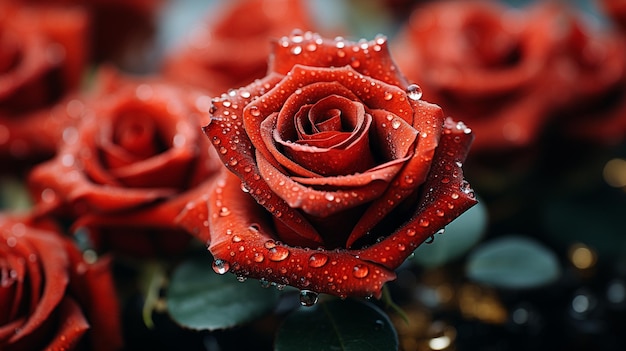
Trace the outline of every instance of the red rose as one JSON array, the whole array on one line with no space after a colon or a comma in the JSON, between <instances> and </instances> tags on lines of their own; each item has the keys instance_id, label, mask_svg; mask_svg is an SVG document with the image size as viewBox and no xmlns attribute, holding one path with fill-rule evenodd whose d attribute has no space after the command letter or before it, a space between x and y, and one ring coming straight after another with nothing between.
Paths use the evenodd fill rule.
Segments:
<instances>
[{"instance_id":1,"label":"red rose","mask_svg":"<svg viewBox=\"0 0 626 351\"><path fill-rule=\"evenodd\" d=\"M113 248L124 251L147 254L180 251L188 241L188 235L173 224L174 219L190 198L196 197L196 186L210 180L215 171L222 167L213 150L199 128L198 115L210 106L210 99L199 92L154 79L122 79L106 71L101 78L101 92L78 102L82 110L82 122L61 145L58 155L54 159L35 168L30 175L30 184L40 212L63 212L74 220L74 228L85 227L93 234L96 246L102 249Z\"/></svg>"},{"instance_id":2,"label":"red rose","mask_svg":"<svg viewBox=\"0 0 626 351\"><path fill-rule=\"evenodd\" d=\"M570 98L555 113L558 129L568 136L604 144L617 145L626 138L626 40L614 32L594 30L589 26L584 25L584 19L572 12L562 12L561 19L564 34L564 47L558 62L561 68L562 84L569 93Z\"/></svg>"},{"instance_id":3,"label":"red rose","mask_svg":"<svg viewBox=\"0 0 626 351\"><path fill-rule=\"evenodd\" d=\"M626 30L626 3L622 0L600 0L600 3L603 9L607 14L622 30Z\"/></svg>"},{"instance_id":4,"label":"red rose","mask_svg":"<svg viewBox=\"0 0 626 351\"><path fill-rule=\"evenodd\" d=\"M229 270L235 274L335 295L380 296L382 285L395 277L393 272L417 246L475 203L473 194L463 179L461 166L472 139L471 132L464 125L445 118L439 107L420 100L419 86L407 84L390 57L384 36L368 41L327 40L308 32L274 41L268 76L245 87L231 91L214 100L210 121L206 121L205 132L215 146L222 160L231 171L218 181L209 195L190 205L181 220L189 230L200 230L199 236L209 242L209 249L215 258L214 267L220 274Z\"/></svg>"},{"instance_id":5,"label":"red rose","mask_svg":"<svg viewBox=\"0 0 626 351\"><path fill-rule=\"evenodd\" d=\"M263 77L267 71L267 58L270 51L269 40L281 36L295 28L310 29L310 24L305 5L301 0L282 1L270 0L241 0L224 4L228 7L221 8L204 21L204 26L196 28L187 42L182 48L173 52L166 58L163 69L164 74L172 78L197 85L215 93L249 84L255 79Z\"/></svg>"},{"instance_id":6,"label":"red rose","mask_svg":"<svg viewBox=\"0 0 626 351\"><path fill-rule=\"evenodd\" d=\"M117 300L107 260L99 260L94 263L86 262L81 254L73 244L52 229L36 227L26 220L12 216L0 215L0 349L7 351L18 350L88 350L109 351L121 349L121 334Z\"/></svg>"},{"instance_id":7,"label":"red rose","mask_svg":"<svg viewBox=\"0 0 626 351\"><path fill-rule=\"evenodd\" d=\"M406 26L401 30L394 43L398 65L409 78L420 83L425 91L425 98L442 106L447 112L471 125L476 137L472 148L473 152L509 150L528 146L534 142L548 122L552 110L570 98L560 76L564 68L557 63L563 49L567 18L562 7L543 4L530 8L515 11L495 2L481 1L447 1L432 3L416 8Z\"/></svg>"},{"instance_id":8,"label":"red rose","mask_svg":"<svg viewBox=\"0 0 626 351\"><path fill-rule=\"evenodd\" d=\"M89 46L90 58L99 62L106 61L113 62L129 70L145 70L146 51L150 48L156 28L155 20L163 2L162 0L7 0L17 3L42 5L60 8L82 8L89 16L90 27L89 36Z\"/></svg>"},{"instance_id":9,"label":"red rose","mask_svg":"<svg viewBox=\"0 0 626 351\"><path fill-rule=\"evenodd\" d=\"M38 156L51 156L54 152L63 128L73 122L47 111L47 108L57 103L79 85L86 61L87 14L78 9L56 9L45 7L30 7L0 3L0 157L5 158L27 158Z\"/></svg>"}]
</instances>

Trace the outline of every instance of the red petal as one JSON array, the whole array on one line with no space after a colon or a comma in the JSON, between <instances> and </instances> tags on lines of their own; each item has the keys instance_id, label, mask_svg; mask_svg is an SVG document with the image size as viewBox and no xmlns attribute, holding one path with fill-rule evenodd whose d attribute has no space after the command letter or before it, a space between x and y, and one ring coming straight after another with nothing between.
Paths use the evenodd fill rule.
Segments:
<instances>
[{"instance_id":1,"label":"red petal","mask_svg":"<svg viewBox=\"0 0 626 351\"><path fill-rule=\"evenodd\" d=\"M83 314L79 306L70 298L66 298L61 303L59 307L59 319L61 322L52 341L47 345L46 350L72 350L78 343L83 335L90 327ZM109 313L113 311L106 311Z\"/></svg>"},{"instance_id":2,"label":"red petal","mask_svg":"<svg viewBox=\"0 0 626 351\"><path fill-rule=\"evenodd\" d=\"M298 211L292 208L282 199L275 195L262 178L257 167L252 145L245 132L241 120L241 109L250 103L251 99L256 97L272 87L281 77L277 75L271 75L262 80L258 81L246 87L229 92L213 102L215 111L209 124L204 127L205 132L217 149L220 157L227 167L241 178L244 186L256 200L272 213L281 213L280 220L294 231L300 234L304 241L322 243L321 239L315 230ZM247 110L250 118L257 118L254 111Z\"/></svg>"},{"instance_id":3,"label":"red petal","mask_svg":"<svg viewBox=\"0 0 626 351\"><path fill-rule=\"evenodd\" d=\"M219 183L212 192L208 203L211 238L209 249L215 258L227 262L232 273L304 289L341 296L373 296L380 297L382 285L386 282L395 278L395 273L369 261L360 259L353 251L344 250L320 251L297 247L290 247L273 241L272 224L267 221L267 213L248 195L240 191L238 179L229 174L224 183ZM227 208L229 212L224 212L223 208Z\"/></svg>"},{"instance_id":4,"label":"red petal","mask_svg":"<svg viewBox=\"0 0 626 351\"><path fill-rule=\"evenodd\" d=\"M272 50L273 54L270 58L269 72L277 72L285 75L297 65L301 65L317 67L338 67L349 66L365 76L399 87L407 87L408 83L396 67L389 53L386 37L380 36L371 41L351 42L338 37L334 40L325 39L314 33L309 32L303 33L295 31L291 36L282 38L272 43Z\"/></svg>"},{"instance_id":5,"label":"red petal","mask_svg":"<svg viewBox=\"0 0 626 351\"><path fill-rule=\"evenodd\" d=\"M361 258L369 261L376 262L390 269L394 269L403 263L406 258L425 240L449 223L472 206L477 202L473 192L464 180L461 165L467 155L473 137L464 127L448 119L445 124L443 132L434 156L435 162L432 167L425 182L422 187L426 191L422 194L415 213L403 226L381 241L367 248L358 251Z\"/></svg>"},{"instance_id":6,"label":"red petal","mask_svg":"<svg viewBox=\"0 0 626 351\"><path fill-rule=\"evenodd\" d=\"M424 181L429 173L442 128L443 120L443 113L438 106L421 101L411 101L415 114L413 127L419 134L419 138L416 144L408 144L415 146L411 157L404 165L402 169L396 176L393 186L388 188L386 192L372 203L353 230L347 242L347 248L377 224L405 199L416 191ZM401 133L390 137L393 139L397 137L402 142L405 135Z\"/></svg>"}]
</instances>

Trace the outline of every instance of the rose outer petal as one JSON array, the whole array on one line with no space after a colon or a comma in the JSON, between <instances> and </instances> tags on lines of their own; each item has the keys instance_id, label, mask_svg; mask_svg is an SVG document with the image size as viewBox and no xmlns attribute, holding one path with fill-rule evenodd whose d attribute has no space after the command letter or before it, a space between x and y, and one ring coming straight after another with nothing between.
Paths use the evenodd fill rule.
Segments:
<instances>
[{"instance_id":1,"label":"rose outer petal","mask_svg":"<svg viewBox=\"0 0 626 351\"><path fill-rule=\"evenodd\" d=\"M404 88L408 86L407 81L397 68L389 52L387 38L381 35L370 41L364 41L354 42L338 37L333 40L323 38L317 34L309 32L301 33L294 31L291 36L272 42L272 53L269 64L269 72L275 72L285 75L297 65L317 67L338 67L349 66L364 75L389 84Z\"/></svg>"},{"instance_id":2,"label":"rose outer petal","mask_svg":"<svg viewBox=\"0 0 626 351\"><path fill-rule=\"evenodd\" d=\"M300 289L304 289L341 296L371 296L380 297L383 284L395 278L395 273L375 263L361 259L348 250L337 250L329 251L287 246L276 241L271 234L273 225L267 221L267 214L251 197L241 191L238 178L227 172L225 178L217 182L208 199L208 228L211 234L209 249L215 259L219 259L229 266L231 272L237 275L270 281L279 284L287 284ZM206 227L198 223L196 227L206 231ZM190 215L198 212L189 210ZM195 217L189 220L197 223ZM228 208L227 213L222 208Z\"/></svg>"}]
</instances>

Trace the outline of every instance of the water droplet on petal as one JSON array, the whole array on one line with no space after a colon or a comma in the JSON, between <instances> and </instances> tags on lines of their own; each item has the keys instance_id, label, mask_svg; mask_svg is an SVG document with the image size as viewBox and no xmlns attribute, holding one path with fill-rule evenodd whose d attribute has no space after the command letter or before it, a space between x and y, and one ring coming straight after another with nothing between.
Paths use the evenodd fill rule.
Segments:
<instances>
[{"instance_id":1,"label":"water droplet on petal","mask_svg":"<svg viewBox=\"0 0 626 351\"><path fill-rule=\"evenodd\" d=\"M250 111L251 115L256 117L260 116L261 113L258 107L256 106L252 106L251 108L250 106Z\"/></svg>"},{"instance_id":2,"label":"water droplet on petal","mask_svg":"<svg viewBox=\"0 0 626 351\"><path fill-rule=\"evenodd\" d=\"M412 84L407 87L407 96L412 100L416 101L421 99L422 95L422 91L420 86L416 84Z\"/></svg>"},{"instance_id":3,"label":"water droplet on petal","mask_svg":"<svg viewBox=\"0 0 626 351\"><path fill-rule=\"evenodd\" d=\"M270 249L269 248L268 258L272 261L278 262L284 260L288 257L290 253L288 249L282 246L276 246Z\"/></svg>"},{"instance_id":4,"label":"water droplet on petal","mask_svg":"<svg viewBox=\"0 0 626 351\"><path fill-rule=\"evenodd\" d=\"M360 264L356 264L358 265L354 266L353 271L352 273L354 277L361 279L366 277L368 275L369 271L368 267Z\"/></svg>"},{"instance_id":5,"label":"water droplet on petal","mask_svg":"<svg viewBox=\"0 0 626 351\"><path fill-rule=\"evenodd\" d=\"M227 261L219 259L215 259L212 265L213 270L217 273L221 275L226 273L230 269L230 265Z\"/></svg>"},{"instance_id":6,"label":"water droplet on petal","mask_svg":"<svg viewBox=\"0 0 626 351\"><path fill-rule=\"evenodd\" d=\"M393 94L389 92L386 92L384 96L384 100L388 101L392 99L393 98Z\"/></svg>"},{"instance_id":7,"label":"water droplet on petal","mask_svg":"<svg viewBox=\"0 0 626 351\"><path fill-rule=\"evenodd\" d=\"M401 122L399 120L395 119L392 123L392 127L393 129L397 129L401 126Z\"/></svg>"},{"instance_id":8,"label":"water droplet on petal","mask_svg":"<svg viewBox=\"0 0 626 351\"><path fill-rule=\"evenodd\" d=\"M324 266L328 261L328 257L326 254L320 253L314 253L314 254L310 256L308 264L312 267L314 268L318 268Z\"/></svg>"},{"instance_id":9,"label":"water droplet on petal","mask_svg":"<svg viewBox=\"0 0 626 351\"><path fill-rule=\"evenodd\" d=\"M422 227L428 227L430 223L428 219L422 219L424 218L420 219L419 218L418 224Z\"/></svg>"},{"instance_id":10,"label":"water droplet on petal","mask_svg":"<svg viewBox=\"0 0 626 351\"><path fill-rule=\"evenodd\" d=\"M264 257L263 254L259 253L255 253L254 257L254 261L258 263L260 263L264 261Z\"/></svg>"},{"instance_id":11,"label":"water droplet on petal","mask_svg":"<svg viewBox=\"0 0 626 351\"><path fill-rule=\"evenodd\" d=\"M300 302L302 306L310 307L316 304L318 300L318 293L315 292L310 290L301 290L300 293Z\"/></svg>"}]
</instances>

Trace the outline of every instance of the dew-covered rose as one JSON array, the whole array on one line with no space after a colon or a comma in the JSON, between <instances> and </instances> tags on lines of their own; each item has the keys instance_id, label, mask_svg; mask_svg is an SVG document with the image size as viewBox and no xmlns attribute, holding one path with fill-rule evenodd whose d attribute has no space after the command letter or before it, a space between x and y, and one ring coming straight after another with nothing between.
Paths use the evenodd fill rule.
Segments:
<instances>
[{"instance_id":1,"label":"dew-covered rose","mask_svg":"<svg viewBox=\"0 0 626 351\"><path fill-rule=\"evenodd\" d=\"M277 284L288 284L301 289L343 296L380 296L382 285L395 277L394 270L423 242L475 203L474 195L463 177L461 167L473 137L469 129L445 116L438 106L422 101L419 87L406 81L390 58L386 38L381 36L372 41L351 42L338 38L332 41L306 31L274 41L269 73L266 77L240 89L230 91L215 99L204 130L230 172L215 184L209 195L190 204L181 218L183 224L208 242L216 273L231 271L239 276L259 278Z\"/></svg>"},{"instance_id":2,"label":"dew-covered rose","mask_svg":"<svg viewBox=\"0 0 626 351\"><path fill-rule=\"evenodd\" d=\"M251 83L254 79L261 78L267 73L267 59L270 49L267 41L281 36L295 28L312 29L304 0L238 0L220 3L221 7L211 12L204 21L192 31L184 44L174 48L168 55L163 66L163 71L166 76L202 87L215 94Z\"/></svg>"},{"instance_id":3,"label":"dew-covered rose","mask_svg":"<svg viewBox=\"0 0 626 351\"><path fill-rule=\"evenodd\" d=\"M36 167L30 175L29 181L39 212L66 216L72 220L74 228L87 228L97 248L144 254L154 254L180 251L187 244L189 236L174 224L174 219L189 200L197 195L197 186L210 180L215 171L223 167L199 126L198 114L210 107L210 98L198 91L154 78L129 78L119 77L110 71L105 71L100 78L100 92L73 101L73 108L81 111L81 125L65 130L63 142L55 158Z\"/></svg>"},{"instance_id":4,"label":"dew-covered rose","mask_svg":"<svg viewBox=\"0 0 626 351\"><path fill-rule=\"evenodd\" d=\"M73 122L54 115L47 110L79 86L87 56L86 44L88 32L88 18L85 12L75 8L64 9L41 6L28 6L1 2L0 7L0 159L17 159L50 157L54 152L63 127Z\"/></svg>"},{"instance_id":5,"label":"dew-covered rose","mask_svg":"<svg viewBox=\"0 0 626 351\"><path fill-rule=\"evenodd\" d=\"M121 333L117 299L109 267L109 259L86 260L72 242L47 225L34 225L30 219L0 213L0 349L7 351L38 350L78 350L115 351L121 348Z\"/></svg>"},{"instance_id":6,"label":"dew-covered rose","mask_svg":"<svg viewBox=\"0 0 626 351\"><path fill-rule=\"evenodd\" d=\"M563 76L574 72L568 72L568 64L562 60L570 24L569 15L565 7L542 3L525 8L514 10L496 2L484 1L446 1L436 2L417 7L394 41L398 65L408 78L420 82L425 92L425 98L442 106L447 112L471 126L476 136L472 149L474 153L501 151L528 147L534 143L549 122L554 108L571 99L570 88L564 81Z\"/></svg>"}]
</instances>

